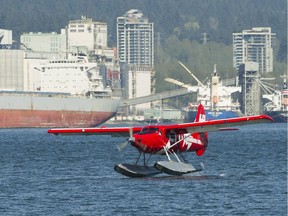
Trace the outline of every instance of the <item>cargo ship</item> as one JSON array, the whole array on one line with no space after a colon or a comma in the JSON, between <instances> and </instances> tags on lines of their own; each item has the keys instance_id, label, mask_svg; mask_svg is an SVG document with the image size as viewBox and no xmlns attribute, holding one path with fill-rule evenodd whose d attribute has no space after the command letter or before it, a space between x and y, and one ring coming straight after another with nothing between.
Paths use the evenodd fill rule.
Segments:
<instances>
[{"instance_id":1,"label":"cargo ship","mask_svg":"<svg viewBox=\"0 0 288 216\"><path fill-rule=\"evenodd\" d=\"M205 108L206 112L206 119L209 120L221 119L238 117L242 115L240 109L240 105L238 101L233 102L232 94L242 91L240 87L223 86L219 76L216 71L216 66L214 66L214 70L211 77L211 83L205 86L199 86L198 89L196 103L189 103L189 104L186 110L185 117L185 122L191 122L195 119L197 111L197 107L200 102Z\"/></svg>"},{"instance_id":2,"label":"cargo ship","mask_svg":"<svg viewBox=\"0 0 288 216\"><path fill-rule=\"evenodd\" d=\"M91 127L96 126L106 121L114 116L118 110L120 99L119 97L113 97L111 89L104 86L102 77L99 72L99 68L97 63L89 62L85 56L75 56L68 59L58 60L49 60L33 65L33 72L28 75L30 82L26 85L30 86L29 91L19 91L4 89L0 90L0 128L45 127Z\"/></svg>"},{"instance_id":3,"label":"cargo ship","mask_svg":"<svg viewBox=\"0 0 288 216\"><path fill-rule=\"evenodd\" d=\"M284 81L282 86L280 89L276 89L272 94L267 94L263 95L263 99L269 100L268 101L268 102L264 104L264 113L272 118L273 118L274 122L283 123L287 123L288 121L288 91L286 79L287 78L283 77Z\"/></svg>"}]
</instances>

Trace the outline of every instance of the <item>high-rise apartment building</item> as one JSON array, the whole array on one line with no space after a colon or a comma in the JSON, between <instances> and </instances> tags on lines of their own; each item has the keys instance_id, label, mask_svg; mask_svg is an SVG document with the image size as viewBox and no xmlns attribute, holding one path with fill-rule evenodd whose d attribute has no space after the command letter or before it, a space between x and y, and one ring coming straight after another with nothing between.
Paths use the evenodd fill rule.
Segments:
<instances>
[{"instance_id":1,"label":"high-rise apartment building","mask_svg":"<svg viewBox=\"0 0 288 216\"><path fill-rule=\"evenodd\" d=\"M130 64L150 66L153 67L154 63L154 24L147 19L149 18L144 17L142 12L136 9L132 9L125 13L123 17L117 17L117 44L118 58L120 62Z\"/></svg>"},{"instance_id":2,"label":"high-rise apartment building","mask_svg":"<svg viewBox=\"0 0 288 216\"><path fill-rule=\"evenodd\" d=\"M132 9L125 13L123 17L117 17L117 56L120 63L127 66L125 70L122 70L122 80L124 91L124 98L127 99L135 98L150 95L154 90L154 85L153 81L155 73L154 68L154 26L152 22L149 22L148 18L144 17L142 12L136 9ZM146 103L130 107L130 111L135 114L139 110L150 109L150 103Z\"/></svg>"},{"instance_id":3,"label":"high-rise apartment building","mask_svg":"<svg viewBox=\"0 0 288 216\"><path fill-rule=\"evenodd\" d=\"M255 62L259 64L259 72L262 73L273 72L273 50L272 46L274 42L275 37L275 33L272 33L270 27L256 27L251 30L244 30L240 33L233 33L233 66L239 70L239 65L244 64L247 62Z\"/></svg>"}]
</instances>

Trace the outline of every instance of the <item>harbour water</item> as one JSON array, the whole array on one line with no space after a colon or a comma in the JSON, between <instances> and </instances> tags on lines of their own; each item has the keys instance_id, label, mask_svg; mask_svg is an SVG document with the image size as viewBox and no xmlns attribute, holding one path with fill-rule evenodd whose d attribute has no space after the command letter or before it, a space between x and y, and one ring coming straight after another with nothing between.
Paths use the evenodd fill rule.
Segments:
<instances>
[{"instance_id":1,"label":"harbour water","mask_svg":"<svg viewBox=\"0 0 288 216\"><path fill-rule=\"evenodd\" d=\"M147 178L128 178L117 173L112 169L116 163L134 162L139 153L131 147L119 152L116 145L125 142L125 138L112 138L108 136L58 136L47 134L47 129L0 129L0 215L108 215L233 215L287 215L287 124L273 123L241 127L238 131L210 133L208 149L202 157L197 157L193 152L185 156L192 164L205 163L204 171L195 175L189 175L178 177L163 175Z\"/></svg>"}]
</instances>

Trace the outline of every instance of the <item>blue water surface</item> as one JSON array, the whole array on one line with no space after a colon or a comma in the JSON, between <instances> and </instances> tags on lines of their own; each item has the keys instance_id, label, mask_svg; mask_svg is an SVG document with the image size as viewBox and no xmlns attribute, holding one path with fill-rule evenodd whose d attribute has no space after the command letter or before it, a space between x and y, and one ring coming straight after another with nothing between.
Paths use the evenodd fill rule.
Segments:
<instances>
[{"instance_id":1,"label":"blue water surface","mask_svg":"<svg viewBox=\"0 0 288 216\"><path fill-rule=\"evenodd\" d=\"M134 148L128 147L123 151L119 152L116 145L125 142L125 138L112 138L108 136L58 136L47 134L47 129L0 129L0 215L166 215L287 215L287 124L273 123L241 127L238 131L209 133L209 146L203 157L198 157L193 153L186 154L186 158L193 164L205 163L205 168L203 172L196 174L177 177L164 175L146 178L129 178L116 173L113 168L116 163L134 163L139 153Z\"/></svg>"}]
</instances>

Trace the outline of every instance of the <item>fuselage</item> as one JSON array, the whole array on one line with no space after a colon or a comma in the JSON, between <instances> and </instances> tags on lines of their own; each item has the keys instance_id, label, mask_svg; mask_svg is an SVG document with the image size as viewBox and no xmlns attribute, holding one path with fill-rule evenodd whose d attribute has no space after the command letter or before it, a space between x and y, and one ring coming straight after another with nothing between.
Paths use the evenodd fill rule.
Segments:
<instances>
[{"instance_id":1,"label":"fuselage","mask_svg":"<svg viewBox=\"0 0 288 216\"><path fill-rule=\"evenodd\" d=\"M172 130L168 129L164 126L146 126L137 134L133 134L133 140L131 144L140 151L145 153L154 154L165 154L164 148L168 149L175 152L198 151L206 148L208 144L208 137L207 133L194 133L192 134L188 133L186 129L174 129Z\"/></svg>"}]
</instances>

